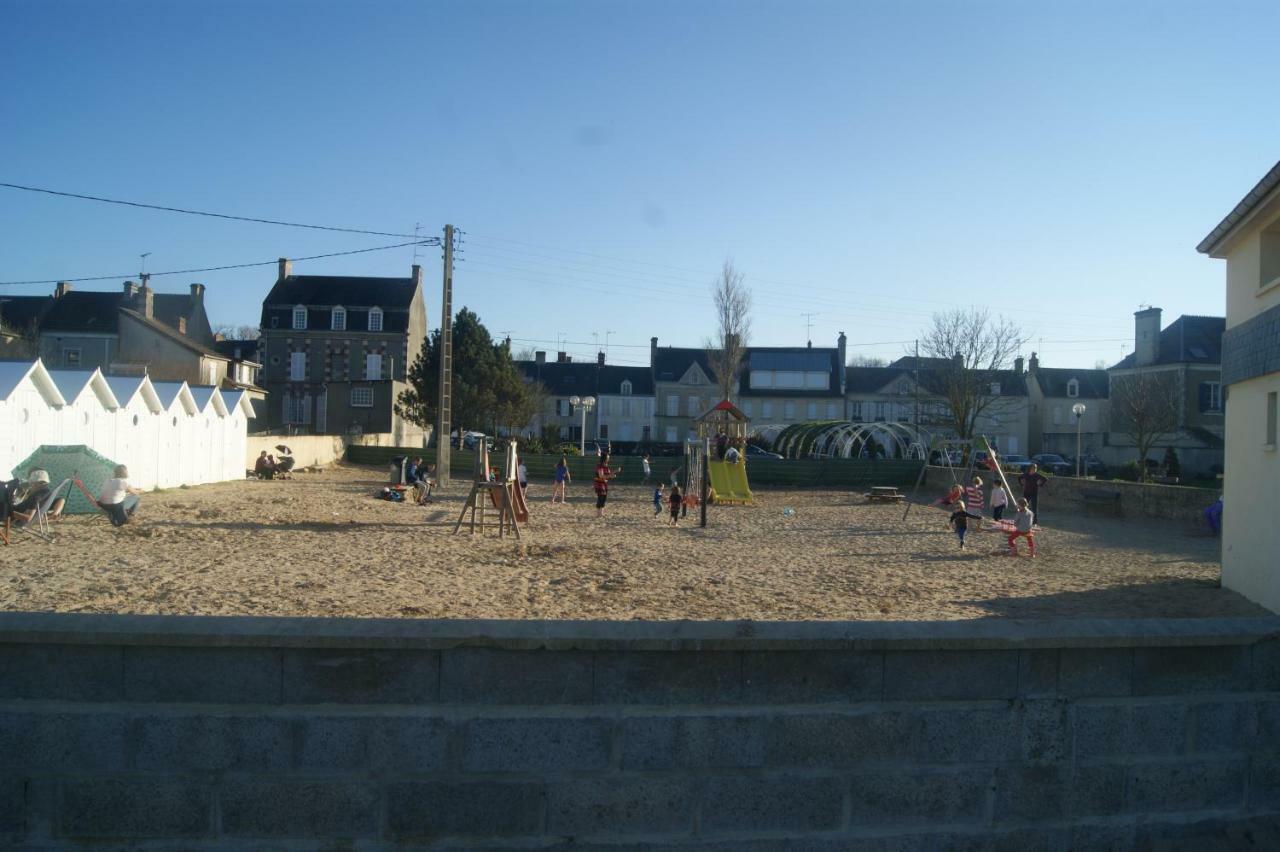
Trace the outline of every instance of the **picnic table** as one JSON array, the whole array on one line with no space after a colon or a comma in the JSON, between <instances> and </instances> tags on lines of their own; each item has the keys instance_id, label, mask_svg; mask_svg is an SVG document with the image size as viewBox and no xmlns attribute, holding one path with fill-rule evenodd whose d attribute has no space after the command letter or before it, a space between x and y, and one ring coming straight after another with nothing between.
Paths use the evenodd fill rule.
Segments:
<instances>
[{"instance_id":1,"label":"picnic table","mask_svg":"<svg viewBox=\"0 0 1280 852\"><path fill-rule=\"evenodd\" d=\"M904 495L900 494L897 488L892 486L873 486L870 491L865 495L868 501L872 503L899 503L904 499Z\"/></svg>"}]
</instances>

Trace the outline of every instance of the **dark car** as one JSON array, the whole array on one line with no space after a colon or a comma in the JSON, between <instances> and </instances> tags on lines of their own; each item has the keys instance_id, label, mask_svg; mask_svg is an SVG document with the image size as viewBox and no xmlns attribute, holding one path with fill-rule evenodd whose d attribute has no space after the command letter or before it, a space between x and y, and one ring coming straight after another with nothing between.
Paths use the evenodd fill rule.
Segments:
<instances>
[{"instance_id":1,"label":"dark car","mask_svg":"<svg viewBox=\"0 0 1280 852\"><path fill-rule=\"evenodd\" d=\"M1031 457L1032 461L1037 464L1042 471L1061 476L1074 475L1075 469L1073 464L1060 455L1052 453L1040 453Z\"/></svg>"},{"instance_id":2,"label":"dark car","mask_svg":"<svg viewBox=\"0 0 1280 852\"><path fill-rule=\"evenodd\" d=\"M783 459L783 455L768 451L754 444L747 444L745 448L745 455L749 458Z\"/></svg>"},{"instance_id":3,"label":"dark car","mask_svg":"<svg viewBox=\"0 0 1280 852\"><path fill-rule=\"evenodd\" d=\"M1087 476L1102 477L1106 475L1107 471L1107 467L1097 456L1086 453L1080 457L1080 470L1082 475ZM1076 459L1073 457L1067 457L1073 476L1076 469Z\"/></svg>"}]
</instances>

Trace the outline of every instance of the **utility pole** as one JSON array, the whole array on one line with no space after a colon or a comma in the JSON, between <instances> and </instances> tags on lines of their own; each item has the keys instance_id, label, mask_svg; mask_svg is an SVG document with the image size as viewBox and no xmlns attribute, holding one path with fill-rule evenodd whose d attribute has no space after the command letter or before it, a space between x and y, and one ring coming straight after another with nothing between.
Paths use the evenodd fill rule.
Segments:
<instances>
[{"instance_id":1,"label":"utility pole","mask_svg":"<svg viewBox=\"0 0 1280 852\"><path fill-rule=\"evenodd\" d=\"M436 472L437 483L442 488L448 485L450 479L452 374L452 292L454 229L453 225L446 225L444 230L443 251L443 287L440 334L439 390L438 411L436 430L437 439Z\"/></svg>"},{"instance_id":2,"label":"utility pole","mask_svg":"<svg viewBox=\"0 0 1280 852\"><path fill-rule=\"evenodd\" d=\"M920 395L919 372L919 343L918 338L915 341L914 384L915 408L915 422L917 443L919 441L921 428ZM928 448L925 448L926 460L926 465L928 462Z\"/></svg>"}]
</instances>

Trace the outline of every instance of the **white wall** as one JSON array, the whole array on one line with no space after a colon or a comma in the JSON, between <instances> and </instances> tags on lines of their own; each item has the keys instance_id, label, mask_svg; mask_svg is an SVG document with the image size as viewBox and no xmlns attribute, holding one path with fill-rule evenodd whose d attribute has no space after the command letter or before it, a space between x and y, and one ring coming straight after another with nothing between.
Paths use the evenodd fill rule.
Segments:
<instances>
[{"instance_id":1,"label":"white wall","mask_svg":"<svg viewBox=\"0 0 1280 852\"><path fill-rule=\"evenodd\" d=\"M1280 505L1280 450L1264 450L1267 393L1280 391L1280 373L1273 373L1230 386L1226 409L1227 450L1225 459L1222 573L1223 585L1276 612L1280 612L1280 524L1275 523Z\"/></svg>"}]
</instances>

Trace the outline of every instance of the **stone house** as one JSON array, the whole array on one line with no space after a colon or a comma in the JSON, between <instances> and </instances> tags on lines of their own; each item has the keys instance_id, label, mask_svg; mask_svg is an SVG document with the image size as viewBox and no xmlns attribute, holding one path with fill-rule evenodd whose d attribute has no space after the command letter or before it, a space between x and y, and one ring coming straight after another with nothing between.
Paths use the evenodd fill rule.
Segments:
<instances>
[{"instance_id":1,"label":"stone house","mask_svg":"<svg viewBox=\"0 0 1280 852\"><path fill-rule=\"evenodd\" d=\"M193 282L187 294L156 293L145 279L140 283L127 281L120 292L78 291L69 283L58 283L52 296L8 297L0 307L6 325L17 328L44 363L55 369L102 370L104 374L147 374L155 380L187 381L193 384L217 385L226 378L229 360L213 349L214 338L204 306L205 285Z\"/></svg>"},{"instance_id":2,"label":"stone house","mask_svg":"<svg viewBox=\"0 0 1280 852\"><path fill-rule=\"evenodd\" d=\"M259 344L260 384L269 393L268 426L302 434L390 434L396 446L416 446L424 442L425 430L396 414L393 406L400 392L407 389L407 366L419 355L427 332L421 267L414 264L410 278L394 278L351 276L293 275L291 261L280 259L277 280L263 303Z\"/></svg>"},{"instance_id":3,"label":"stone house","mask_svg":"<svg viewBox=\"0 0 1280 852\"><path fill-rule=\"evenodd\" d=\"M1026 454L1054 453L1075 457L1078 436L1082 452L1100 454L1107 439L1110 420L1109 403L1109 379L1107 370L1042 367L1036 353L1032 352L1027 362L1027 384L1029 407L1029 439ZM1086 410L1078 423L1072 408L1082 403Z\"/></svg>"},{"instance_id":4,"label":"stone house","mask_svg":"<svg viewBox=\"0 0 1280 852\"><path fill-rule=\"evenodd\" d=\"M842 332L835 347L747 347L733 402L756 424L784 424L845 418L844 391L846 339ZM694 420L720 401L721 392L704 348L659 347L656 336L651 340L650 363L656 400L654 435L656 440L669 443L681 442L695 435Z\"/></svg>"},{"instance_id":5,"label":"stone house","mask_svg":"<svg viewBox=\"0 0 1280 852\"><path fill-rule=\"evenodd\" d=\"M547 426L556 426L558 435L563 441L580 442L582 433L582 414L570 402L570 397L593 397L596 401L586 417L587 440L623 444L635 443L646 444L653 440L654 395L650 369L606 364L604 352L599 353L595 362L574 362L563 353L558 353L556 361L548 363L545 352L538 351L533 361L517 361L517 366L528 380L540 382L548 393L541 411L529 429L537 433Z\"/></svg>"},{"instance_id":6,"label":"stone house","mask_svg":"<svg viewBox=\"0 0 1280 852\"><path fill-rule=\"evenodd\" d=\"M1112 403L1108 440L1110 448L1108 462L1120 463L1137 460L1133 437L1119 430L1118 413L1115 403L1117 381L1138 374L1169 376L1174 386L1178 413L1176 431L1159 443L1159 454L1153 448L1151 461L1160 462L1165 447L1175 447L1184 470L1204 473L1221 472L1223 461L1224 417L1225 411L1221 380L1222 339L1226 321L1223 317L1182 316L1161 330L1161 308L1152 307L1135 312L1135 351L1108 370Z\"/></svg>"},{"instance_id":7,"label":"stone house","mask_svg":"<svg viewBox=\"0 0 1280 852\"><path fill-rule=\"evenodd\" d=\"M1280 525L1275 524L1276 508L1280 503L1280 293L1280 166L1278 162L1196 248L1203 254L1226 261L1226 310L1220 381L1223 388L1225 456L1222 574L1223 585L1274 611L1280 611Z\"/></svg>"}]
</instances>

